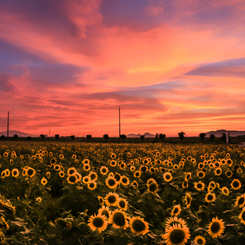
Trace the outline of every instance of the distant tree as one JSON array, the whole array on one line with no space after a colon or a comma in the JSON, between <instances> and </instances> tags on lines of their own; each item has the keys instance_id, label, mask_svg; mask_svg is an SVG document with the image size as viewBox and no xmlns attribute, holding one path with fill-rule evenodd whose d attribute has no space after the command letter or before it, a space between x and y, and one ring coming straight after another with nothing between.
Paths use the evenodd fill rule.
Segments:
<instances>
[{"instance_id":1,"label":"distant tree","mask_svg":"<svg viewBox=\"0 0 245 245\"><path fill-rule=\"evenodd\" d=\"M161 133L159 136L159 138L162 142L166 137L166 135Z\"/></svg>"},{"instance_id":2,"label":"distant tree","mask_svg":"<svg viewBox=\"0 0 245 245\"><path fill-rule=\"evenodd\" d=\"M5 135L1 135L0 138L0 140L5 140Z\"/></svg>"},{"instance_id":3,"label":"distant tree","mask_svg":"<svg viewBox=\"0 0 245 245\"><path fill-rule=\"evenodd\" d=\"M106 142L108 142L109 137L108 134L104 134L103 137Z\"/></svg>"},{"instance_id":4,"label":"distant tree","mask_svg":"<svg viewBox=\"0 0 245 245\"><path fill-rule=\"evenodd\" d=\"M215 136L214 134L210 134L210 137L211 141L214 141L216 137Z\"/></svg>"},{"instance_id":5,"label":"distant tree","mask_svg":"<svg viewBox=\"0 0 245 245\"><path fill-rule=\"evenodd\" d=\"M120 134L120 139L122 139L124 141L125 140L127 136L123 134L121 136Z\"/></svg>"},{"instance_id":6,"label":"distant tree","mask_svg":"<svg viewBox=\"0 0 245 245\"><path fill-rule=\"evenodd\" d=\"M14 134L13 137L15 140L18 139L18 135L16 134Z\"/></svg>"},{"instance_id":7,"label":"distant tree","mask_svg":"<svg viewBox=\"0 0 245 245\"><path fill-rule=\"evenodd\" d=\"M141 139L143 143L145 136L146 135L140 135L140 139Z\"/></svg>"},{"instance_id":8,"label":"distant tree","mask_svg":"<svg viewBox=\"0 0 245 245\"><path fill-rule=\"evenodd\" d=\"M71 135L70 137L72 141L75 139L75 135Z\"/></svg>"},{"instance_id":9,"label":"distant tree","mask_svg":"<svg viewBox=\"0 0 245 245\"><path fill-rule=\"evenodd\" d=\"M26 138L29 142L32 138L31 136L27 136Z\"/></svg>"},{"instance_id":10,"label":"distant tree","mask_svg":"<svg viewBox=\"0 0 245 245\"><path fill-rule=\"evenodd\" d=\"M158 133L156 133L155 138L156 143L157 142L159 138Z\"/></svg>"},{"instance_id":11,"label":"distant tree","mask_svg":"<svg viewBox=\"0 0 245 245\"><path fill-rule=\"evenodd\" d=\"M42 134L39 136L43 139L46 137L44 136L46 135Z\"/></svg>"},{"instance_id":12,"label":"distant tree","mask_svg":"<svg viewBox=\"0 0 245 245\"><path fill-rule=\"evenodd\" d=\"M55 137L56 140L60 139L59 138L59 134L56 134Z\"/></svg>"},{"instance_id":13,"label":"distant tree","mask_svg":"<svg viewBox=\"0 0 245 245\"><path fill-rule=\"evenodd\" d=\"M206 133L200 133L199 136L202 141L203 141L206 135Z\"/></svg>"},{"instance_id":14,"label":"distant tree","mask_svg":"<svg viewBox=\"0 0 245 245\"><path fill-rule=\"evenodd\" d=\"M224 132L221 137L221 140L225 142L226 142L226 134Z\"/></svg>"},{"instance_id":15,"label":"distant tree","mask_svg":"<svg viewBox=\"0 0 245 245\"><path fill-rule=\"evenodd\" d=\"M185 133L183 132L179 132L181 133L178 133L180 140L183 140L185 136L184 137Z\"/></svg>"},{"instance_id":16,"label":"distant tree","mask_svg":"<svg viewBox=\"0 0 245 245\"><path fill-rule=\"evenodd\" d=\"M92 135L86 135L87 141L90 141L92 139Z\"/></svg>"}]
</instances>

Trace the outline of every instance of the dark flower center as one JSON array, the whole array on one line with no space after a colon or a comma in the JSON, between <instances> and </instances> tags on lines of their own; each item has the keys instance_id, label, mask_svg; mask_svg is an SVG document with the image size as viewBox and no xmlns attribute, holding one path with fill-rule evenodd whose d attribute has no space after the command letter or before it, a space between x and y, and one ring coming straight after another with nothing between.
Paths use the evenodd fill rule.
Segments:
<instances>
[{"instance_id":1,"label":"dark flower center","mask_svg":"<svg viewBox=\"0 0 245 245\"><path fill-rule=\"evenodd\" d=\"M137 232L141 232L145 230L146 226L145 227L145 223L138 219L137 219L135 220L134 220L132 224L132 228Z\"/></svg>"},{"instance_id":2,"label":"dark flower center","mask_svg":"<svg viewBox=\"0 0 245 245\"><path fill-rule=\"evenodd\" d=\"M207 196L207 198L209 201L213 200L213 194L212 196L211 194Z\"/></svg>"},{"instance_id":3,"label":"dark flower center","mask_svg":"<svg viewBox=\"0 0 245 245\"><path fill-rule=\"evenodd\" d=\"M70 182L75 183L76 181L76 176L70 176L69 179Z\"/></svg>"},{"instance_id":4,"label":"dark flower center","mask_svg":"<svg viewBox=\"0 0 245 245\"><path fill-rule=\"evenodd\" d=\"M111 203L111 204L116 202L116 197L113 195L112 195L108 197L108 202Z\"/></svg>"},{"instance_id":5,"label":"dark flower center","mask_svg":"<svg viewBox=\"0 0 245 245\"><path fill-rule=\"evenodd\" d=\"M111 186L115 185L115 180L113 179L109 179L108 184Z\"/></svg>"},{"instance_id":6,"label":"dark flower center","mask_svg":"<svg viewBox=\"0 0 245 245\"><path fill-rule=\"evenodd\" d=\"M178 244L184 241L185 237L185 235L184 231L180 230L173 230L170 235L170 241L175 244Z\"/></svg>"},{"instance_id":7,"label":"dark flower center","mask_svg":"<svg viewBox=\"0 0 245 245\"><path fill-rule=\"evenodd\" d=\"M97 217L93 219L93 225L98 228L102 227L104 223L104 220L102 218L98 217Z\"/></svg>"},{"instance_id":8,"label":"dark flower center","mask_svg":"<svg viewBox=\"0 0 245 245\"><path fill-rule=\"evenodd\" d=\"M244 202L244 197L241 197L238 202L239 205L242 205Z\"/></svg>"},{"instance_id":9,"label":"dark flower center","mask_svg":"<svg viewBox=\"0 0 245 245\"><path fill-rule=\"evenodd\" d=\"M201 245L202 243L203 245L203 240L200 238L198 238L197 241L197 243Z\"/></svg>"},{"instance_id":10,"label":"dark flower center","mask_svg":"<svg viewBox=\"0 0 245 245\"><path fill-rule=\"evenodd\" d=\"M125 225L125 219L123 214L118 212L114 214L113 217L113 221L116 225L121 226L121 227Z\"/></svg>"},{"instance_id":11,"label":"dark flower center","mask_svg":"<svg viewBox=\"0 0 245 245\"><path fill-rule=\"evenodd\" d=\"M220 224L218 222L214 222L211 227L211 231L214 233L215 233L219 232L220 228Z\"/></svg>"},{"instance_id":12,"label":"dark flower center","mask_svg":"<svg viewBox=\"0 0 245 245\"><path fill-rule=\"evenodd\" d=\"M119 201L119 205L121 208L125 208L126 204L125 201L121 200Z\"/></svg>"},{"instance_id":13,"label":"dark flower center","mask_svg":"<svg viewBox=\"0 0 245 245\"><path fill-rule=\"evenodd\" d=\"M149 189L152 193L153 192L157 190L157 185L155 183L151 183L149 187Z\"/></svg>"}]
</instances>

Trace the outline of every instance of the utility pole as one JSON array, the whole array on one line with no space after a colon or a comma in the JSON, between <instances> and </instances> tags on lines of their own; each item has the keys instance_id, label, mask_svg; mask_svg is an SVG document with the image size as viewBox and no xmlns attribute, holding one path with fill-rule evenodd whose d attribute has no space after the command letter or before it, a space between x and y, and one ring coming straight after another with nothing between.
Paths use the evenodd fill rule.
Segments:
<instances>
[{"instance_id":1,"label":"utility pole","mask_svg":"<svg viewBox=\"0 0 245 245\"><path fill-rule=\"evenodd\" d=\"M7 124L7 137L9 137L9 111L8 111Z\"/></svg>"},{"instance_id":2,"label":"utility pole","mask_svg":"<svg viewBox=\"0 0 245 245\"><path fill-rule=\"evenodd\" d=\"M121 128L120 115L120 105L119 108L119 137L120 139L121 132Z\"/></svg>"}]
</instances>

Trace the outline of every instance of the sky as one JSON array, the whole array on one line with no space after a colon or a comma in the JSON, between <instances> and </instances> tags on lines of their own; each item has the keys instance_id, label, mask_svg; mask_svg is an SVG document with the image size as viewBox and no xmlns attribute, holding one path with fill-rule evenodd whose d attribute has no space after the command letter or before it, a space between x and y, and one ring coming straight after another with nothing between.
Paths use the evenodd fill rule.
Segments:
<instances>
[{"instance_id":1,"label":"sky","mask_svg":"<svg viewBox=\"0 0 245 245\"><path fill-rule=\"evenodd\" d=\"M197 136L201 133L219 129L234 130L244 130L245 116L245 0L88 0L0 0L0 133L7 129L7 112L10 111L10 129L37 135L50 134L85 136L89 134L93 136L101 137L105 134L119 136L119 105L121 117L121 134L163 133L167 136L177 136L182 131L188 136Z\"/></svg>"}]
</instances>

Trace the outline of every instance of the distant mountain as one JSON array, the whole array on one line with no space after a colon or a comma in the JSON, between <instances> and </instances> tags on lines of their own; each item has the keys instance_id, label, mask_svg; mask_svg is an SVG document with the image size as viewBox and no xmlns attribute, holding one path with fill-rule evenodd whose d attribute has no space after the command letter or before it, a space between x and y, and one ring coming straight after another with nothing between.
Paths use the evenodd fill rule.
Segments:
<instances>
[{"instance_id":1,"label":"distant mountain","mask_svg":"<svg viewBox=\"0 0 245 245\"><path fill-rule=\"evenodd\" d=\"M19 137L27 137L29 136L34 137L38 137L38 135L34 135L19 131L14 130L10 130L9 133L9 137L13 137L16 133ZM3 135L7 137L7 131L3 131L5 132L0 132L0 136Z\"/></svg>"},{"instance_id":2,"label":"distant mountain","mask_svg":"<svg viewBox=\"0 0 245 245\"><path fill-rule=\"evenodd\" d=\"M230 130L220 129L222 130L210 131L206 133L206 137L210 137L211 134L213 134L217 137L221 137L222 135L223 134L227 132L228 132L229 136L232 137L240 136L245 135L245 131Z\"/></svg>"},{"instance_id":3,"label":"distant mountain","mask_svg":"<svg viewBox=\"0 0 245 245\"><path fill-rule=\"evenodd\" d=\"M140 138L141 134L128 134L127 137L130 138ZM152 138L156 136L153 134L151 134L147 132L143 135L145 135L145 138Z\"/></svg>"}]
</instances>

